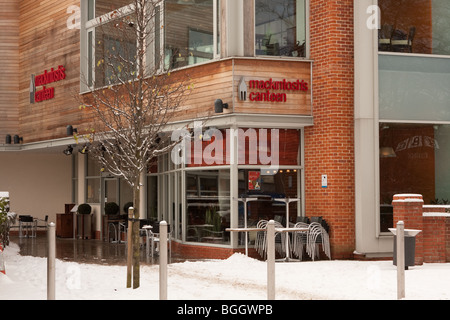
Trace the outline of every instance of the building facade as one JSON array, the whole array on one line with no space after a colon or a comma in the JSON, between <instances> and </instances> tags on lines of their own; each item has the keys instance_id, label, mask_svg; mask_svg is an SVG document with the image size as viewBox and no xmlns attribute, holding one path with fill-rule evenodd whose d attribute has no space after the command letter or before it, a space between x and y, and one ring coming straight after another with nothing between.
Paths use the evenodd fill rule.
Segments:
<instances>
[{"instance_id":1,"label":"building facade","mask_svg":"<svg viewBox=\"0 0 450 320\"><path fill-rule=\"evenodd\" d=\"M258 220L285 217L286 205L273 199L292 199L289 209L291 223L299 217L321 216L329 224L332 258L381 257L392 255L392 236L387 229L393 225L392 196L407 192L422 193L426 203L446 200L446 136L449 80L448 55L450 41L444 31L449 24L450 10L445 0L404 0L400 9L397 1L379 0L337 1L323 0L215 0L167 1L157 6L154 22L154 39L146 57L151 67L160 70L187 70L195 87L171 125L187 126L192 134L189 151L200 151L201 158L190 157L176 163L173 153L161 156L143 178L141 218L169 221L176 249L198 256L224 257L243 247L243 235L224 232L224 228L256 224ZM0 21L4 26L0 50L6 63L0 85L0 142L0 190L9 192L13 212L54 219L67 203L90 203L94 208L93 235L100 240L106 232L102 222L105 202L116 202L121 208L132 199L131 189L124 181L105 172L86 154L78 152L84 146L67 133L67 125L80 131L89 129L91 115L79 106L76 97L88 94L90 89L105 89L111 75L99 71L98 64L112 48L134 52L133 40L122 44L104 29L115 22L114 12L118 10L131 14L130 1L69 0L46 3L22 0L5 2ZM247 196L259 199L248 204L248 214L244 217L242 202L236 199ZM215 100L222 100L226 107L218 114L215 110ZM195 126L195 121L206 118L207 126Z\"/></svg>"}]
</instances>

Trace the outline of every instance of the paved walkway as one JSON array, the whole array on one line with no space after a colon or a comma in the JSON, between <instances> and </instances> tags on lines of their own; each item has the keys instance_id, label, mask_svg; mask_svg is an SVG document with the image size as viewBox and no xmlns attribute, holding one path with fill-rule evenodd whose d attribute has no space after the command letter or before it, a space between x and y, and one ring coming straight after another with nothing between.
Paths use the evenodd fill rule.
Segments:
<instances>
[{"instance_id":1,"label":"paved walkway","mask_svg":"<svg viewBox=\"0 0 450 320\"><path fill-rule=\"evenodd\" d=\"M74 239L56 238L56 258L65 261L73 261L83 263L88 263L114 265L126 265L126 243L109 243L105 241L97 240L80 240ZM47 237L44 235L39 235L35 238L22 238L15 236L10 237L11 242L15 243L19 246L21 255L25 255L39 257L47 257ZM141 248L141 263L148 264L159 264L158 257L153 258L145 256L145 248ZM172 255L171 262L179 262L187 260L181 257Z\"/></svg>"}]
</instances>

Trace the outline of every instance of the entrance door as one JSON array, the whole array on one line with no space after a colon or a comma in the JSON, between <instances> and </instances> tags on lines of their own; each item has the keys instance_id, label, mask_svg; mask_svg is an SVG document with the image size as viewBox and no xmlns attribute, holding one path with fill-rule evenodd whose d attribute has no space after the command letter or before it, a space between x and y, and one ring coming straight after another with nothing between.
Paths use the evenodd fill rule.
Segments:
<instances>
[{"instance_id":1,"label":"entrance door","mask_svg":"<svg viewBox=\"0 0 450 320\"><path fill-rule=\"evenodd\" d=\"M116 178L104 178L103 180L102 207L102 211L104 215L104 204L108 202L114 202L120 206L119 195L119 180Z\"/></svg>"}]
</instances>

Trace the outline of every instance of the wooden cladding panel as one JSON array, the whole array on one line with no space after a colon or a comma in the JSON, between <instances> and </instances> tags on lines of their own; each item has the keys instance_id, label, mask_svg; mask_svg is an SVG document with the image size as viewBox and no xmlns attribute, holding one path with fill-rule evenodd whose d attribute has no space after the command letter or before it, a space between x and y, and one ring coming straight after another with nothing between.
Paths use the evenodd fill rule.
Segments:
<instances>
[{"instance_id":1,"label":"wooden cladding panel","mask_svg":"<svg viewBox=\"0 0 450 320\"><path fill-rule=\"evenodd\" d=\"M18 97L19 85L19 8L18 0L3 0L1 4L0 17L0 58L3 62L7 62L2 64L2 74L0 78L0 144L4 143L6 134L14 135L19 133L19 120L18 107L19 101Z\"/></svg>"},{"instance_id":2,"label":"wooden cladding panel","mask_svg":"<svg viewBox=\"0 0 450 320\"><path fill-rule=\"evenodd\" d=\"M254 113L275 114L312 115L311 94L311 71L310 62L302 61L277 61L249 59L235 59L233 80L234 80L233 90L236 94L234 101L234 112L239 113ZM298 81L305 81L308 87L307 91L268 90L272 93L286 93L286 102L250 101L248 98L247 101L240 101L237 95L239 83L243 76L248 87L248 96L251 91L263 93L267 92L267 90L250 89L249 84L249 80L268 81L271 79L274 81Z\"/></svg>"},{"instance_id":3,"label":"wooden cladding panel","mask_svg":"<svg viewBox=\"0 0 450 320\"><path fill-rule=\"evenodd\" d=\"M20 74L19 91L20 107L19 111L20 123L20 133L25 143L30 142L64 137L67 125L78 125L82 119L75 96L79 93L80 71L80 30L68 28L67 22L72 13L67 13L68 7L72 5L80 6L79 1L73 0L49 1L39 1L25 0L20 2ZM45 70L57 69L60 64L66 68L66 79L48 84L46 88L52 87L55 91L53 99L41 102L30 103L29 92L31 75L43 74ZM44 86L38 86L35 90L41 90Z\"/></svg>"},{"instance_id":4,"label":"wooden cladding panel","mask_svg":"<svg viewBox=\"0 0 450 320\"><path fill-rule=\"evenodd\" d=\"M190 75L194 84L195 88L190 94L181 112L177 113L177 119L191 119L213 113L215 100L220 99L229 104L229 109L223 113L252 113L275 114L312 115L311 102L311 67L310 62L298 61L276 61L252 59L241 59L237 58L190 68ZM304 80L308 86L308 91L285 91L287 99L286 103L244 101L240 101L238 97L238 85L243 76L248 84L248 80L268 80L281 81L285 79L289 81Z\"/></svg>"},{"instance_id":5,"label":"wooden cladding panel","mask_svg":"<svg viewBox=\"0 0 450 320\"><path fill-rule=\"evenodd\" d=\"M214 103L216 99L222 99L224 103L231 102L232 98L232 60L224 60L226 61L221 61L191 68L188 72L194 86L179 113L176 116L177 120L194 119L198 117L202 117L212 115L214 112Z\"/></svg>"}]
</instances>

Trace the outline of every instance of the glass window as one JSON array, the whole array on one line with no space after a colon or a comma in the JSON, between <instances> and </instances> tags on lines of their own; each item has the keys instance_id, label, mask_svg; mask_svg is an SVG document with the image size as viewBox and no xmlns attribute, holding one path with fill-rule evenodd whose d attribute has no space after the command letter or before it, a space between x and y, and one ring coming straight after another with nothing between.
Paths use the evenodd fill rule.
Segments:
<instances>
[{"instance_id":1,"label":"glass window","mask_svg":"<svg viewBox=\"0 0 450 320\"><path fill-rule=\"evenodd\" d=\"M381 123L380 128L380 190L381 232L387 232L392 226L392 204L393 195L403 193L415 193L423 195L424 204L448 204L450 200L450 172L447 167L450 160L450 125Z\"/></svg>"},{"instance_id":2,"label":"glass window","mask_svg":"<svg viewBox=\"0 0 450 320\"><path fill-rule=\"evenodd\" d=\"M255 226L259 220L269 220L273 219L285 225L286 223L286 208L284 203L279 202L272 200L275 198L300 198L299 181L300 183L300 170L294 169L264 170L256 169L241 169L238 174L239 186L239 197L248 196L258 198L258 201L253 201L248 203L248 213L247 226ZM295 223L298 211L299 202L292 202L289 206L290 222ZM239 223L240 227L244 227L243 218L243 207L240 203L239 210Z\"/></svg>"},{"instance_id":3,"label":"glass window","mask_svg":"<svg viewBox=\"0 0 450 320\"><path fill-rule=\"evenodd\" d=\"M306 57L306 12L305 8L306 4L306 0L255 0L255 47L257 55L283 56Z\"/></svg>"},{"instance_id":4,"label":"glass window","mask_svg":"<svg viewBox=\"0 0 450 320\"><path fill-rule=\"evenodd\" d=\"M148 2L149 21L144 22L148 25L148 31L152 33L148 38L146 53L146 71L178 68L211 60L219 56L219 0L168 0L155 3ZM86 43L82 47L82 53L85 63L82 67L83 79L82 91L89 88L98 88L112 84L125 83L135 78L137 46L136 41L136 14L130 0L107 1L103 0L88 0L83 13L87 20L82 29Z\"/></svg>"},{"instance_id":5,"label":"glass window","mask_svg":"<svg viewBox=\"0 0 450 320\"><path fill-rule=\"evenodd\" d=\"M133 1L131 0L112 0L114 1L108 0L89 0L88 3L88 13L89 21L93 17L99 17L108 13L111 13L115 11L133 3Z\"/></svg>"},{"instance_id":6,"label":"glass window","mask_svg":"<svg viewBox=\"0 0 450 320\"><path fill-rule=\"evenodd\" d=\"M379 118L385 120L446 121L450 121L450 77L450 60L446 58L427 56L379 55Z\"/></svg>"},{"instance_id":7,"label":"glass window","mask_svg":"<svg viewBox=\"0 0 450 320\"><path fill-rule=\"evenodd\" d=\"M94 62L95 72L95 87L97 88L112 84L122 83L126 83L130 80L134 80L136 69L136 32L132 22L134 18L131 15L117 20L113 20L95 28L95 58Z\"/></svg>"},{"instance_id":8,"label":"glass window","mask_svg":"<svg viewBox=\"0 0 450 320\"><path fill-rule=\"evenodd\" d=\"M190 171L186 172L186 199L187 203L186 214L187 229L186 240L190 242L200 242L222 244L229 244L229 233L224 230L230 226L230 178L229 169L224 170L208 170Z\"/></svg>"},{"instance_id":9,"label":"glass window","mask_svg":"<svg viewBox=\"0 0 450 320\"><path fill-rule=\"evenodd\" d=\"M450 2L447 0L380 0L378 1L381 12L381 28L379 31L379 50L397 52L429 54L450 55L450 35L448 31L450 27Z\"/></svg>"},{"instance_id":10,"label":"glass window","mask_svg":"<svg viewBox=\"0 0 450 320\"><path fill-rule=\"evenodd\" d=\"M214 24L214 0L199 0L195 1L177 0L166 0L164 8L165 12L165 25L164 29L165 33L165 65L166 69L172 69L207 61L214 59L214 35L215 31Z\"/></svg>"},{"instance_id":11,"label":"glass window","mask_svg":"<svg viewBox=\"0 0 450 320\"><path fill-rule=\"evenodd\" d=\"M186 159L188 167L225 165L230 164L230 137L234 135L238 135L238 164L275 166L278 165L299 165L300 143L300 134L298 130L292 129L240 128L236 131L232 129L221 129L209 128L201 132L194 131L194 138L187 147L191 150Z\"/></svg>"}]
</instances>

